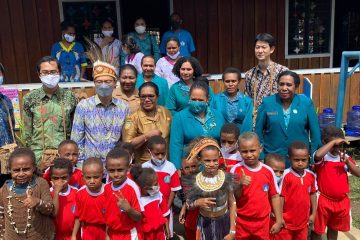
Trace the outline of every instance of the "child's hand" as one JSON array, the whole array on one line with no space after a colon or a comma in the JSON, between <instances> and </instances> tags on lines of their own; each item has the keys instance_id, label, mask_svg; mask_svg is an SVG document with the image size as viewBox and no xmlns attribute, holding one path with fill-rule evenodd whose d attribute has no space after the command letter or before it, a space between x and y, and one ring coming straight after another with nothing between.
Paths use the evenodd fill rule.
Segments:
<instances>
[{"instance_id":1,"label":"child's hand","mask_svg":"<svg viewBox=\"0 0 360 240\"><path fill-rule=\"evenodd\" d=\"M340 152L340 160L346 164L350 163L349 162L349 158L346 153L346 150L342 151L344 152Z\"/></svg>"},{"instance_id":2,"label":"child's hand","mask_svg":"<svg viewBox=\"0 0 360 240\"><path fill-rule=\"evenodd\" d=\"M285 224L282 222L277 222L271 227L270 232L272 234L277 234L279 231L280 233L280 231L283 226L285 227Z\"/></svg>"},{"instance_id":3,"label":"child's hand","mask_svg":"<svg viewBox=\"0 0 360 240\"><path fill-rule=\"evenodd\" d=\"M308 225L311 227L312 227L315 221L315 214L311 214L309 217L308 221Z\"/></svg>"},{"instance_id":4,"label":"child's hand","mask_svg":"<svg viewBox=\"0 0 360 240\"><path fill-rule=\"evenodd\" d=\"M224 238L224 240L234 240L235 238L235 234L232 234L231 233L227 234Z\"/></svg>"},{"instance_id":5,"label":"child's hand","mask_svg":"<svg viewBox=\"0 0 360 240\"><path fill-rule=\"evenodd\" d=\"M26 193L27 193L27 197L26 198L23 202L25 207L29 208L33 208L39 205L40 201L40 199L33 196L32 195L32 191L27 190Z\"/></svg>"},{"instance_id":6,"label":"child's hand","mask_svg":"<svg viewBox=\"0 0 360 240\"><path fill-rule=\"evenodd\" d=\"M215 207L216 205L216 198L203 198L196 200L194 204L195 204L196 207L204 208L208 208Z\"/></svg>"},{"instance_id":7,"label":"child's hand","mask_svg":"<svg viewBox=\"0 0 360 240\"><path fill-rule=\"evenodd\" d=\"M120 209L126 212L127 212L132 208L128 201L124 197L121 192L120 190L118 193L119 194L114 193L112 194L116 197L117 201L117 204Z\"/></svg>"},{"instance_id":8,"label":"child's hand","mask_svg":"<svg viewBox=\"0 0 360 240\"><path fill-rule=\"evenodd\" d=\"M337 138L332 141L334 141L334 145L339 146L337 145L341 145L345 143L348 145L351 143L343 138Z\"/></svg>"},{"instance_id":9,"label":"child's hand","mask_svg":"<svg viewBox=\"0 0 360 240\"><path fill-rule=\"evenodd\" d=\"M53 188L54 194L59 194L67 183L69 183L65 180L66 181L62 180L57 180L55 181L51 181L51 184Z\"/></svg>"},{"instance_id":10,"label":"child's hand","mask_svg":"<svg viewBox=\"0 0 360 240\"><path fill-rule=\"evenodd\" d=\"M185 222L186 208L183 207L180 212L179 215L179 222L180 224L184 224Z\"/></svg>"},{"instance_id":11,"label":"child's hand","mask_svg":"<svg viewBox=\"0 0 360 240\"><path fill-rule=\"evenodd\" d=\"M252 181L251 177L246 175L243 169L241 169L242 171L242 175L240 181L240 185L246 186L250 185L251 181Z\"/></svg>"}]
</instances>

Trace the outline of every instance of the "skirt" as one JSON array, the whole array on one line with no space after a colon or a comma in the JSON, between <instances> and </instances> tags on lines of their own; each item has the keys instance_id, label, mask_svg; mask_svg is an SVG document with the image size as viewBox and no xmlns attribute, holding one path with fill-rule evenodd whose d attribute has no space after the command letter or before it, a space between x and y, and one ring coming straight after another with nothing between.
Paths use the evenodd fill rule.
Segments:
<instances>
[{"instance_id":1,"label":"skirt","mask_svg":"<svg viewBox=\"0 0 360 240\"><path fill-rule=\"evenodd\" d=\"M227 211L224 215L216 218L208 218L203 216L199 214L197 225L197 234L196 240L223 240L225 236L229 234L230 228L230 220L229 211Z\"/></svg>"}]
</instances>

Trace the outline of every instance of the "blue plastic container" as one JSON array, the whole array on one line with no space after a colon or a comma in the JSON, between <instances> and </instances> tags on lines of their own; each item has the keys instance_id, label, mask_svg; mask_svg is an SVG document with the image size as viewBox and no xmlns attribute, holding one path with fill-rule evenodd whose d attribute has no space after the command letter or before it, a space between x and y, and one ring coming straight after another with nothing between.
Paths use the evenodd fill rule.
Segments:
<instances>
[{"instance_id":1,"label":"blue plastic container","mask_svg":"<svg viewBox=\"0 0 360 240\"><path fill-rule=\"evenodd\" d=\"M319 123L321 129L325 128L327 126L331 125L335 126L335 113L334 113L332 108L325 108L322 113L320 113L318 117Z\"/></svg>"},{"instance_id":2,"label":"blue plastic container","mask_svg":"<svg viewBox=\"0 0 360 240\"><path fill-rule=\"evenodd\" d=\"M353 106L351 112L350 110L347 114L347 119L346 134L347 136L351 136L360 137L360 106Z\"/></svg>"}]
</instances>

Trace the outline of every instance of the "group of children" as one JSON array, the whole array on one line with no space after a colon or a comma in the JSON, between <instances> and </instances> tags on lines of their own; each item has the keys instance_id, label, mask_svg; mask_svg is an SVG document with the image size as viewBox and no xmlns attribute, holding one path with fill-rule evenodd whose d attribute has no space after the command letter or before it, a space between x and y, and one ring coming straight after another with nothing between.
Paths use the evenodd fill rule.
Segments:
<instances>
[{"instance_id":1,"label":"group of children","mask_svg":"<svg viewBox=\"0 0 360 240\"><path fill-rule=\"evenodd\" d=\"M141 239L158 240L171 238L173 234L173 204L176 193L182 189L182 183L179 172L171 162L166 159L167 145L162 137L156 136L149 139L147 145L151 159L141 165L132 163L134 148L129 144L121 144L109 152L104 163L99 158L90 158L83 162L82 171L76 167L79 152L76 143L70 140L63 141L59 146L59 156L41 177L36 168L34 152L26 148L18 148L11 154L8 164L12 179L8 180L0 190L0 204L4 212L2 225L4 229L3 239L56 239L60 240L93 239ZM285 158L276 154L268 154L263 162L259 160L262 149L257 134L248 132L240 134L235 124L224 124L221 133L221 158L213 160L212 171L224 171L232 173L234 177L233 192L236 205L236 217L235 224L231 223L224 239L308 239L308 229L312 229L312 239L320 239L328 228L327 239L337 239L337 231L350 231L350 212L349 187L347 172L359 177L360 170L355 161L344 152L342 147L345 142L344 135L340 128L330 127L325 128L322 135L323 146L313 154L315 174L308 169L310 159L308 146L301 142L294 142L289 146L288 157L291 167L285 170ZM187 193L185 191L183 205L178 219L185 228L186 240L203 239L197 220L205 208L196 200L190 209L186 206ZM197 158L182 160L181 176L190 176L199 173L201 167Z\"/></svg>"}]
</instances>

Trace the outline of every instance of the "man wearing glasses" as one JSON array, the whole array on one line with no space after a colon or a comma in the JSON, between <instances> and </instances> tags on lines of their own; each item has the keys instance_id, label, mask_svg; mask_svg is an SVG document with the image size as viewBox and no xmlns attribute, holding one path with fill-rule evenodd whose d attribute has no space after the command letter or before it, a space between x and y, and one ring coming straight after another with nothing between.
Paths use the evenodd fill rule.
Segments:
<instances>
[{"instance_id":1,"label":"man wearing glasses","mask_svg":"<svg viewBox=\"0 0 360 240\"><path fill-rule=\"evenodd\" d=\"M36 156L37 164L40 163L43 152L48 149L57 149L58 145L64 140L70 137L72 117L76 106L76 99L72 91L60 88L58 84L60 80L61 68L59 61L55 58L50 56L42 57L37 64L37 72L42 83L42 87L31 91L23 99L23 107L24 135L25 145L33 150Z\"/></svg>"}]
</instances>

